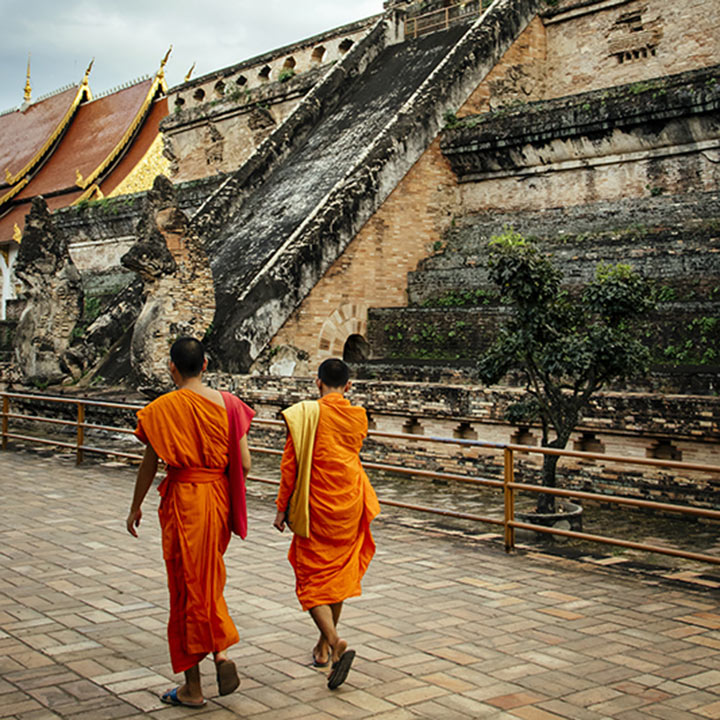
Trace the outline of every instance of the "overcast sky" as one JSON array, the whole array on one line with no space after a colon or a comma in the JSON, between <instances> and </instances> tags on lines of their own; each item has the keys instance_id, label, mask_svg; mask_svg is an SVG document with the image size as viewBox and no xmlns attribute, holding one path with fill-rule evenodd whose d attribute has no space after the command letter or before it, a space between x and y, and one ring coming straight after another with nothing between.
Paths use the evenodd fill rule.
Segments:
<instances>
[{"instance_id":1,"label":"overcast sky","mask_svg":"<svg viewBox=\"0 0 720 720\"><path fill-rule=\"evenodd\" d=\"M17 106L22 102L28 51L31 55L33 99L69 84L79 82L90 60L96 58L89 84L95 95L143 75L154 73L169 46L174 48L166 69L166 76L170 87L179 83L196 60L195 77L241 61L261 53L382 11L382 0L0 0L0 112Z\"/></svg>"}]
</instances>

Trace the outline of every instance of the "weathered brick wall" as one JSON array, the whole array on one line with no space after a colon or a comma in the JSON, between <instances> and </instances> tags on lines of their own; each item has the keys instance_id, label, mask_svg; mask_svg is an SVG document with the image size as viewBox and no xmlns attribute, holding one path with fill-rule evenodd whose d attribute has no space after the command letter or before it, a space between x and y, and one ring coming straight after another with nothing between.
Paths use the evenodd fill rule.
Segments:
<instances>
[{"instance_id":1,"label":"weathered brick wall","mask_svg":"<svg viewBox=\"0 0 720 720\"><path fill-rule=\"evenodd\" d=\"M467 119L447 132L441 145L460 181L462 211L544 209L654 195L714 191L720 181L720 167L716 161L718 142L717 112L720 84L718 65L704 69L646 82L640 82L560 99L507 108Z\"/></svg>"},{"instance_id":2,"label":"weathered brick wall","mask_svg":"<svg viewBox=\"0 0 720 720\"><path fill-rule=\"evenodd\" d=\"M547 55L547 35L545 27L541 19L536 17L490 72L484 80L455 114L459 117L487 112L502 106L542 99L544 95L544 80L545 62Z\"/></svg>"},{"instance_id":3,"label":"weathered brick wall","mask_svg":"<svg viewBox=\"0 0 720 720\"><path fill-rule=\"evenodd\" d=\"M446 297L446 302L451 302L453 293L459 301L463 293L482 290L493 291L488 285L486 265L488 241L509 227L536 242L541 249L551 255L568 285L582 285L593 279L598 264L630 263L637 271L668 290L661 300L684 302L717 302L720 277L720 195L716 192L667 197L632 198L565 208L550 208L539 211L502 212L496 211L474 213L459 218L444 237L442 247L422 262L408 277L409 303L416 305L433 304L433 299Z\"/></svg>"},{"instance_id":4,"label":"weathered brick wall","mask_svg":"<svg viewBox=\"0 0 720 720\"><path fill-rule=\"evenodd\" d=\"M342 355L344 343L352 333L365 335L367 328L366 320L368 307L404 306L407 302L407 273L432 251L434 243L439 241L450 224L456 201L456 189L453 175L436 141L401 181L380 208L355 237L342 255L323 276L300 306L294 311L272 341L273 347L285 344L293 345L309 353L313 365L326 357Z\"/></svg>"},{"instance_id":5,"label":"weathered brick wall","mask_svg":"<svg viewBox=\"0 0 720 720\"><path fill-rule=\"evenodd\" d=\"M720 4L711 0L687 0L681 3L668 3L661 0L626 0L621 2L566 2L544 14L543 21L546 27L548 53L544 72L546 97L551 98L673 74L720 63L720 44L717 37L717 29L720 24Z\"/></svg>"},{"instance_id":6,"label":"weathered brick wall","mask_svg":"<svg viewBox=\"0 0 720 720\"><path fill-rule=\"evenodd\" d=\"M231 172L242 165L276 126L283 122L302 99L319 80L327 67L313 69L282 82L273 82L268 85L247 90L238 87L231 92L202 105L185 109L180 107L163 121L161 128L165 143L165 154L171 161L171 179L178 182L207 177L223 172Z\"/></svg>"},{"instance_id":7,"label":"weathered brick wall","mask_svg":"<svg viewBox=\"0 0 720 720\"><path fill-rule=\"evenodd\" d=\"M15 320L5 320L0 322L0 362L9 362L12 355L12 339L17 323Z\"/></svg>"}]
</instances>

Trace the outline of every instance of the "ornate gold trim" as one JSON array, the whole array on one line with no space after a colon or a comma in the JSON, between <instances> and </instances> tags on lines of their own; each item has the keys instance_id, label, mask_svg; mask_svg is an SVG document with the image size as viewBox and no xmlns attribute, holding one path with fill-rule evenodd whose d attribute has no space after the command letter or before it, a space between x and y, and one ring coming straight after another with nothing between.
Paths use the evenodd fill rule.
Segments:
<instances>
[{"instance_id":1,"label":"ornate gold trim","mask_svg":"<svg viewBox=\"0 0 720 720\"><path fill-rule=\"evenodd\" d=\"M187 74L185 75L184 82L188 83L196 66L196 62L193 62L193 63Z\"/></svg>"},{"instance_id":2,"label":"ornate gold trim","mask_svg":"<svg viewBox=\"0 0 720 720\"><path fill-rule=\"evenodd\" d=\"M92 96L88 83L89 74L92 68L94 59L88 67L74 99L71 105L58 125L38 152L21 170L14 175L10 173L9 168L6 172L6 181L10 184L16 183L23 177L23 184L17 186L4 196L0 198L0 206L19 192L29 180L26 176L42 159L67 126L83 100L91 100Z\"/></svg>"},{"instance_id":3,"label":"ornate gold trim","mask_svg":"<svg viewBox=\"0 0 720 720\"><path fill-rule=\"evenodd\" d=\"M169 176L170 162L163 155L163 138L159 132L144 155L128 174L106 197L112 198L132 193L150 190L156 176L162 174Z\"/></svg>"},{"instance_id":4,"label":"ornate gold trim","mask_svg":"<svg viewBox=\"0 0 720 720\"><path fill-rule=\"evenodd\" d=\"M140 109L121 139L105 159L92 173L82 180L75 183L82 188L89 188L103 174L122 152L145 119L159 89L167 94L167 85L164 74L164 69L172 49L172 45L161 62L160 67L142 104Z\"/></svg>"},{"instance_id":5,"label":"ornate gold trim","mask_svg":"<svg viewBox=\"0 0 720 720\"><path fill-rule=\"evenodd\" d=\"M22 240L23 234L19 227L17 223L15 223L14 226L13 235L13 239L17 244L21 244Z\"/></svg>"},{"instance_id":6,"label":"ornate gold trim","mask_svg":"<svg viewBox=\"0 0 720 720\"><path fill-rule=\"evenodd\" d=\"M8 191L4 196L0 197L0 208L6 202L12 198L20 192L29 182L31 178L28 176L26 176L17 184Z\"/></svg>"}]
</instances>

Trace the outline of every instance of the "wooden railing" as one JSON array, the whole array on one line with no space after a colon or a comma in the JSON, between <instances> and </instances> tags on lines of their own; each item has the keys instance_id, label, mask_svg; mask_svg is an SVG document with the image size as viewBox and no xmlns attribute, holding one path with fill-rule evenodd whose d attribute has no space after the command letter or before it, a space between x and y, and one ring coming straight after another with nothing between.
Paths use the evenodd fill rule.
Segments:
<instances>
[{"instance_id":1,"label":"wooden railing","mask_svg":"<svg viewBox=\"0 0 720 720\"><path fill-rule=\"evenodd\" d=\"M404 32L405 38L416 38L423 35L447 29L455 25L477 19L482 13L483 4L481 0L469 0L468 2L458 3L435 11L404 18Z\"/></svg>"},{"instance_id":2,"label":"wooden railing","mask_svg":"<svg viewBox=\"0 0 720 720\"><path fill-rule=\"evenodd\" d=\"M403 443L422 442L491 449L503 454L503 481L454 473L437 472L405 466L363 461L363 466L367 469L397 474L455 482L502 490L504 511L503 519L380 498L380 504L454 518L474 521L503 527L505 546L508 552L515 547L515 529L523 529L715 564L720 564L720 557L669 547L625 540L525 522L516 519L515 500L518 491L559 496L667 513L673 513L720 521L720 511L678 504L659 502L630 497L515 482L516 454L552 455L624 465L639 465L720 475L720 466L650 458L639 458L484 441L376 431L369 431L369 437L376 439L397 440ZM99 408L131 411L142 408L140 404L108 402L81 398L56 397L23 393L0 392L2 400L1 447L6 450L10 439L74 450L78 465L84 461L85 453L95 453L139 461L142 455L86 443L86 433L90 430L132 435L133 429L87 422L87 411ZM10 430L10 420L74 428L75 442L14 432ZM62 406L75 406L72 420L11 411L11 399L25 405L56 404ZM252 444L251 451L260 455L280 456L283 450ZM253 426L285 428L283 421L257 418L253 422ZM247 480L274 485L280 484L277 480L251 475Z\"/></svg>"}]
</instances>

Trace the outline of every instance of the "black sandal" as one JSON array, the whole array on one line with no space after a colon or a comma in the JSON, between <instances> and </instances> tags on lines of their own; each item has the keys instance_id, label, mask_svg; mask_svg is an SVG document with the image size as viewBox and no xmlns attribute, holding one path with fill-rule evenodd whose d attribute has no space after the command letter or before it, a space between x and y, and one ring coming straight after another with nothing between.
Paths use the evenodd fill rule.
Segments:
<instances>
[{"instance_id":1,"label":"black sandal","mask_svg":"<svg viewBox=\"0 0 720 720\"><path fill-rule=\"evenodd\" d=\"M356 653L354 650L346 650L337 662L333 663L331 672L329 676L327 685L330 690L335 689L344 683L347 677Z\"/></svg>"}]
</instances>

